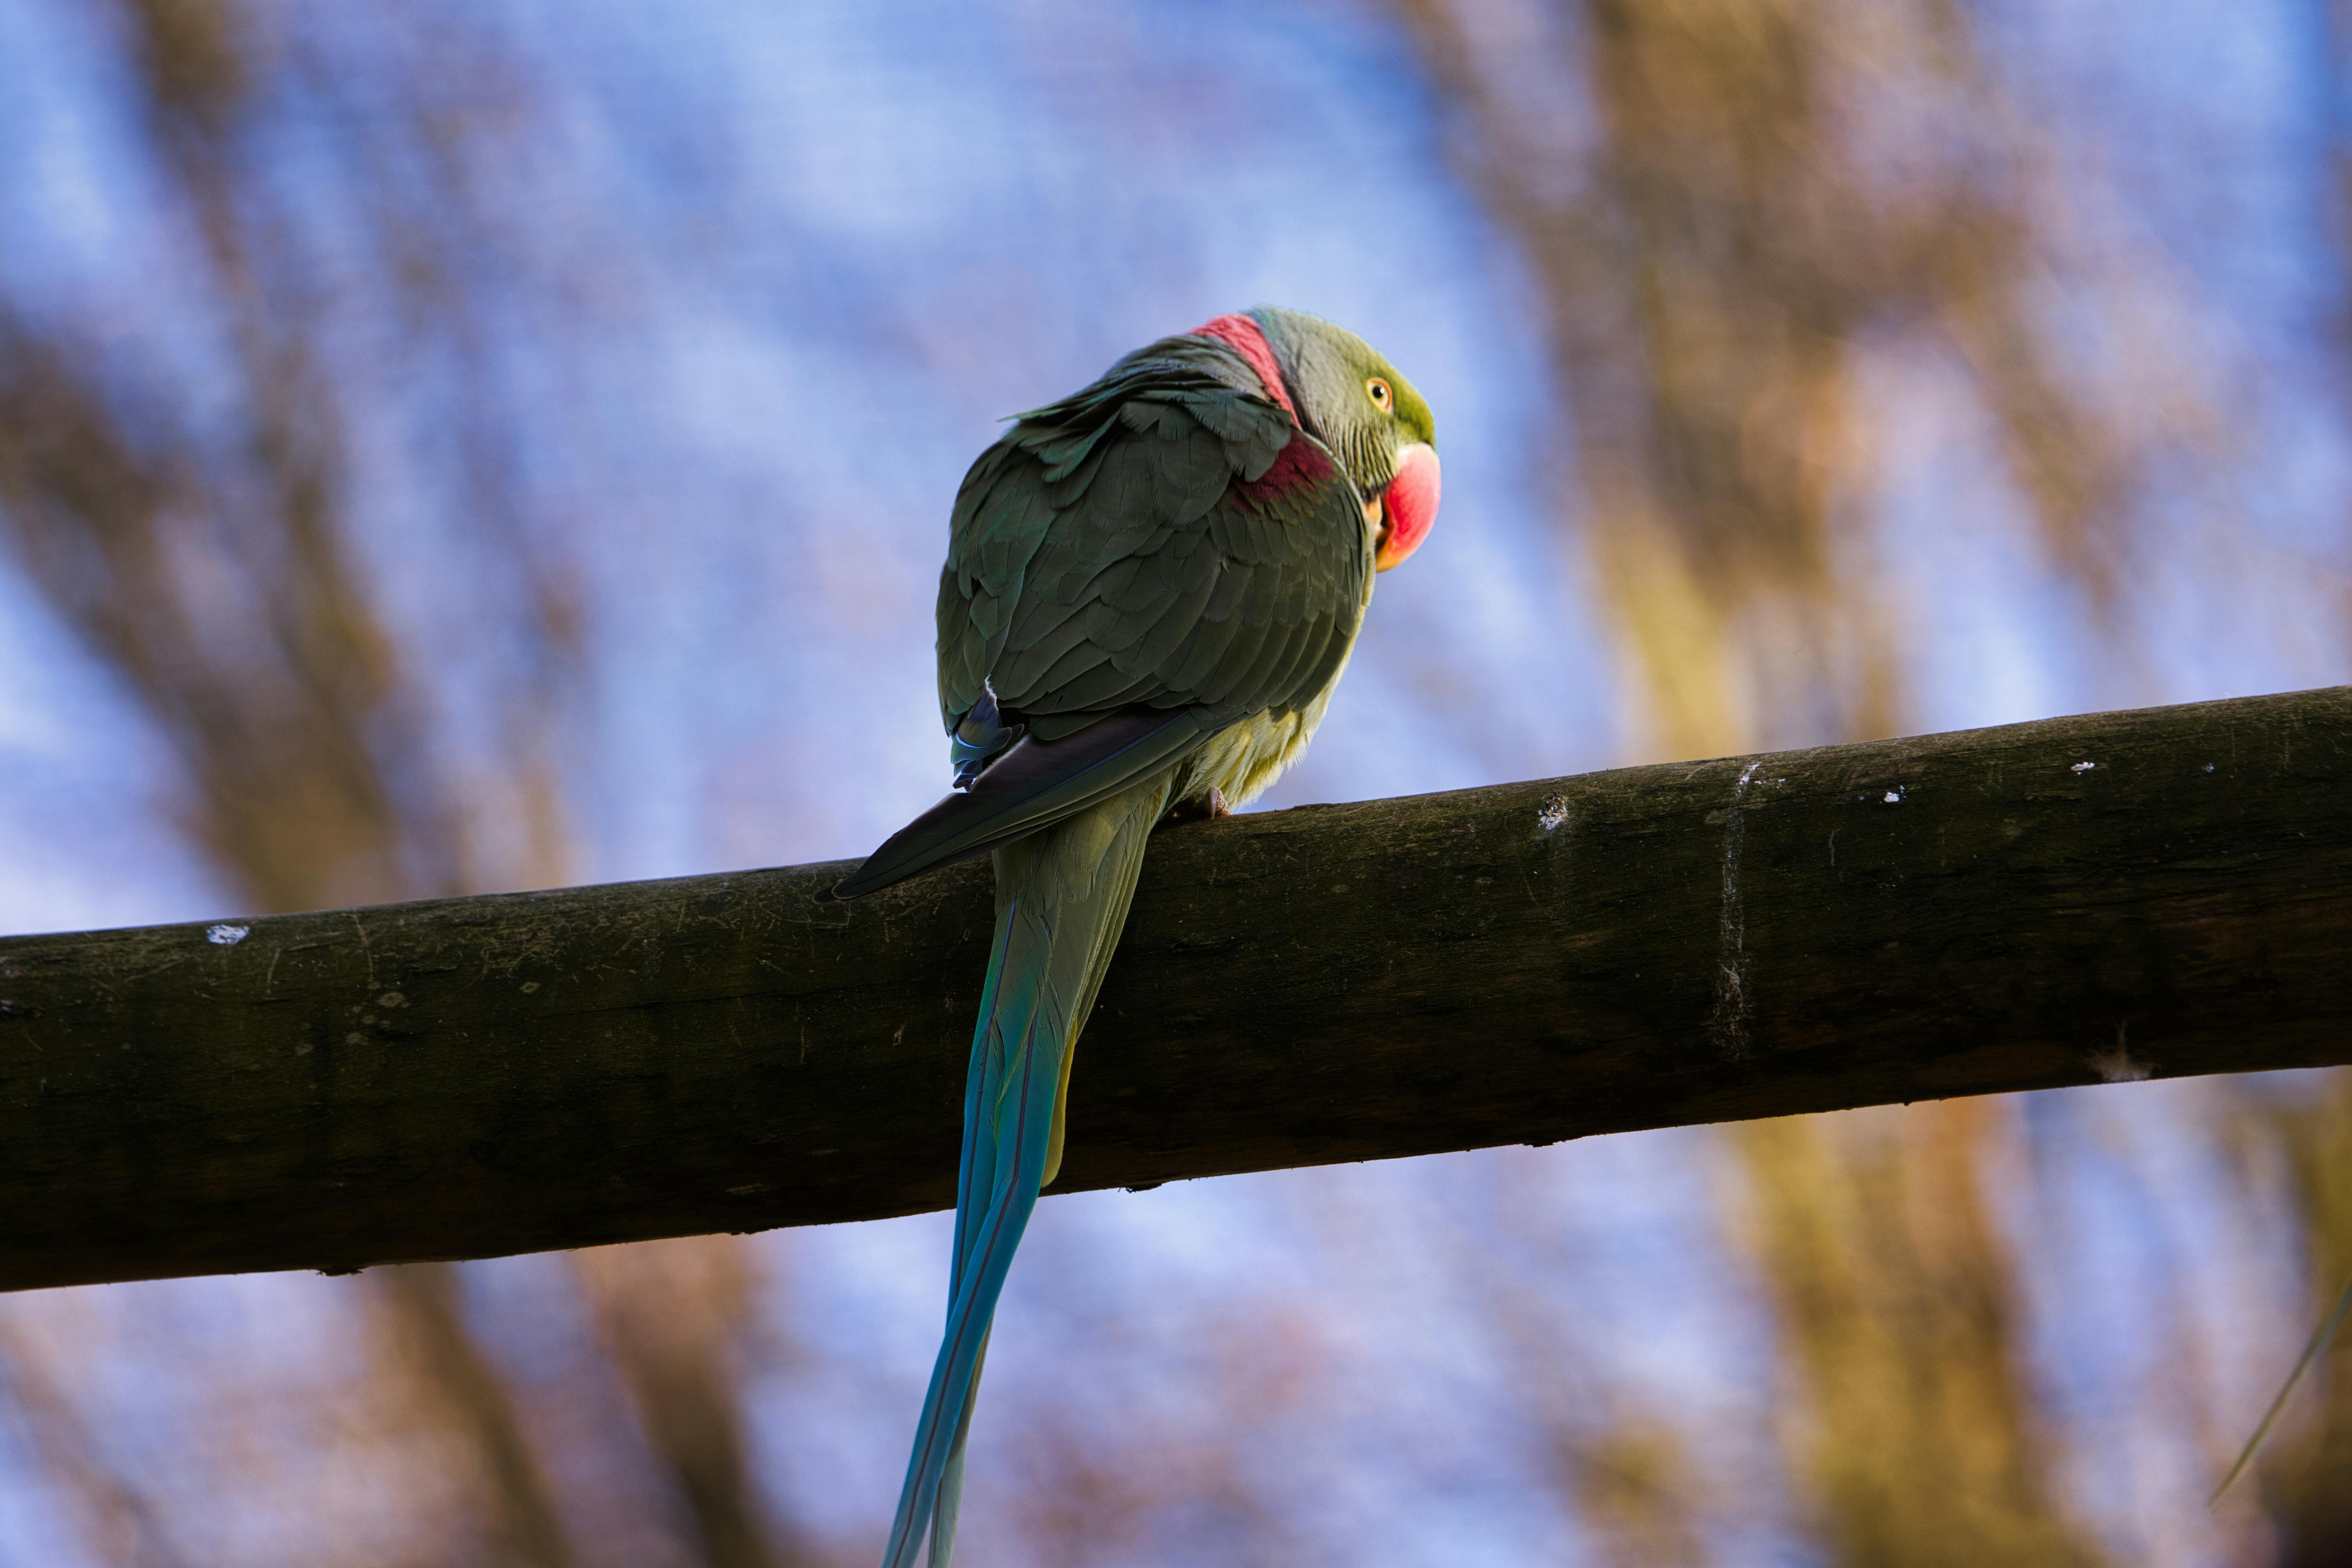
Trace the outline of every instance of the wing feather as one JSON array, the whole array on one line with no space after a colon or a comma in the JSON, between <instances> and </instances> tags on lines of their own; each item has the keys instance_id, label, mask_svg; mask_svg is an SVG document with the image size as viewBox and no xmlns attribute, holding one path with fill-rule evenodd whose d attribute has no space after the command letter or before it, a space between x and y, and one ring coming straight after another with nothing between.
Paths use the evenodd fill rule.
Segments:
<instances>
[{"instance_id":1,"label":"wing feather","mask_svg":"<svg viewBox=\"0 0 2352 1568\"><path fill-rule=\"evenodd\" d=\"M1330 454L1269 400L1239 357L1198 340L1170 340L1126 361L1081 394L1024 416L974 464L958 495L939 595L939 680L942 716L950 730L990 691L1008 724L1025 726L1031 748L1026 805L981 836L994 843L1008 821L1033 831L1069 801L1093 793L1045 775L1063 763L1097 779L1102 765L1055 749L1120 713L1189 714L1139 754L1192 744L1252 714L1304 706L1329 681L1359 626L1372 573L1359 499ZM932 815L913 859L926 864L951 840L960 855L975 840Z\"/></svg>"}]
</instances>

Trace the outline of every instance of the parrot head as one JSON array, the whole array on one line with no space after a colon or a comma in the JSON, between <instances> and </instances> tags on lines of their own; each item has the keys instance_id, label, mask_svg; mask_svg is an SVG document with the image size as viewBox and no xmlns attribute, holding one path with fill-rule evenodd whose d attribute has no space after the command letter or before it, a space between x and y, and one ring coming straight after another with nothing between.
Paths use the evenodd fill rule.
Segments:
<instances>
[{"instance_id":1,"label":"parrot head","mask_svg":"<svg viewBox=\"0 0 2352 1568\"><path fill-rule=\"evenodd\" d=\"M1438 507L1441 486L1432 414L1424 399L1388 361L1356 334L1318 317L1276 307L1260 307L1239 316L1222 317L1195 331L1225 341L1249 359L1277 400L1290 408L1302 427L1330 448L1364 500L1366 518L1377 529L1376 567L1384 572L1411 555L1429 534Z\"/></svg>"}]
</instances>

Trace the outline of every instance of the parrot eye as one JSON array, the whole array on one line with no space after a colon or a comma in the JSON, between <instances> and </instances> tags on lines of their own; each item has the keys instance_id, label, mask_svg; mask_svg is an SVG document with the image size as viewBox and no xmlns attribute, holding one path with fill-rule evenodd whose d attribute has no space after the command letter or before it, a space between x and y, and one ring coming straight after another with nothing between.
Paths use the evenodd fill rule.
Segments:
<instances>
[{"instance_id":1,"label":"parrot eye","mask_svg":"<svg viewBox=\"0 0 2352 1568\"><path fill-rule=\"evenodd\" d=\"M1372 377L1367 383L1368 393L1373 404L1383 412L1391 411L1394 397L1390 384L1383 378Z\"/></svg>"}]
</instances>

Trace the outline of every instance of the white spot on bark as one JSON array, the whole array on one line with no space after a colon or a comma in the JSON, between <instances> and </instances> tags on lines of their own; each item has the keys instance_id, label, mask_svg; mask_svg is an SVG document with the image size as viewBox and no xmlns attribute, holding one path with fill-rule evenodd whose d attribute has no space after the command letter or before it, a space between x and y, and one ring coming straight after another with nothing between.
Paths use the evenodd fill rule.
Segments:
<instances>
[{"instance_id":1,"label":"white spot on bark","mask_svg":"<svg viewBox=\"0 0 2352 1568\"><path fill-rule=\"evenodd\" d=\"M2095 762L2085 760L2071 765L2070 771L2077 775L2095 769L2098 764Z\"/></svg>"},{"instance_id":2,"label":"white spot on bark","mask_svg":"<svg viewBox=\"0 0 2352 1568\"><path fill-rule=\"evenodd\" d=\"M2087 1064L2104 1082L2112 1083L2145 1081L2151 1078L2157 1064L2137 1060L2131 1056L2126 1037L2126 1025L2118 1024L2116 1030L2116 1042L2112 1049L2094 1053L2086 1058Z\"/></svg>"},{"instance_id":3,"label":"white spot on bark","mask_svg":"<svg viewBox=\"0 0 2352 1568\"><path fill-rule=\"evenodd\" d=\"M1553 794L1546 797L1540 804L1538 818L1538 830L1548 833L1557 830L1568 822L1570 814L1567 797L1561 794Z\"/></svg>"},{"instance_id":4,"label":"white spot on bark","mask_svg":"<svg viewBox=\"0 0 2352 1568\"><path fill-rule=\"evenodd\" d=\"M1903 795L1899 790L1890 790L1884 795L1883 799L1884 803L1891 805L1902 803Z\"/></svg>"},{"instance_id":5,"label":"white spot on bark","mask_svg":"<svg viewBox=\"0 0 2352 1568\"><path fill-rule=\"evenodd\" d=\"M215 945L234 946L245 939L249 933L249 926L218 923L208 927L205 933L208 941Z\"/></svg>"},{"instance_id":6,"label":"white spot on bark","mask_svg":"<svg viewBox=\"0 0 2352 1568\"><path fill-rule=\"evenodd\" d=\"M2151 1078L2153 1069L2149 1065L2134 1061L2126 1051L2096 1053L2089 1059L2091 1065L2104 1081L2111 1083L2143 1081Z\"/></svg>"}]
</instances>

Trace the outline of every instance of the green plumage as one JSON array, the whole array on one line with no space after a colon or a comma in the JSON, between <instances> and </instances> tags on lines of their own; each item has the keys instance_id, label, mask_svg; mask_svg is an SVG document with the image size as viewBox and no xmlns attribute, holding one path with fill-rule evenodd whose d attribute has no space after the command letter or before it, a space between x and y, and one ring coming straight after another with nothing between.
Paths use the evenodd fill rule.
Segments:
<instances>
[{"instance_id":1,"label":"green plumage","mask_svg":"<svg viewBox=\"0 0 2352 1568\"><path fill-rule=\"evenodd\" d=\"M1397 474L1401 445L1431 440L1426 408L1394 370L1353 335L1310 318L1267 309L1150 345L1076 395L1025 415L974 464L956 500L938 605L939 697L961 786L891 838L835 891L852 897L967 856L994 851L998 925L968 1077L949 1316L886 1557L886 1568L910 1568L928 1534L931 1568L945 1568L952 1547L974 1392L1004 1275L1039 1192L1060 1166L1066 1095L1075 1043L1116 948L1150 832L1180 801L1244 802L1267 785L1311 736L1349 653L1372 587L1381 492Z\"/></svg>"},{"instance_id":2,"label":"green plumage","mask_svg":"<svg viewBox=\"0 0 2352 1568\"><path fill-rule=\"evenodd\" d=\"M1253 712L1296 706L1328 681L1355 636L1371 578L1370 549L1356 489L1331 462L1328 479L1251 503L1233 488L1262 479L1298 431L1286 412L1247 386L1248 367L1221 346L1181 338L1141 350L1083 393L1027 415L974 468L957 500L937 611L940 705L950 725L981 699L982 682L1042 740L1058 739L1121 707L1195 708L1207 731Z\"/></svg>"}]
</instances>

